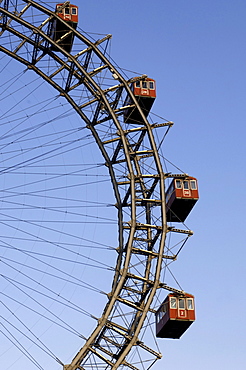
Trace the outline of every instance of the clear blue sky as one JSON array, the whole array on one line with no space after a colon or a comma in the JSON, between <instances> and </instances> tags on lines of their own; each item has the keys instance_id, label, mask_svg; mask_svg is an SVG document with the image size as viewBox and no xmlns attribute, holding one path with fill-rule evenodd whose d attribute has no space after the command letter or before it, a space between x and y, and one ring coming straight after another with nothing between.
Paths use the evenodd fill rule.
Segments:
<instances>
[{"instance_id":1,"label":"clear blue sky","mask_svg":"<svg viewBox=\"0 0 246 370\"><path fill-rule=\"evenodd\" d=\"M174 163L185 172L197 178L199 182L200 199L188 219L187 224L194 232L174 266L175 275L185 290L195 295L196 301L197 320L180 340L158 340L164 358L154 365L155 370L169 369L170 370L245 369L245 339L246 317L244 310L246 300L244 292L245 280L246 246L244 240L244 219L245 193L243 185L246 181L245 160L246 111L245 107L246 85L245 79L246 53L245 49L246 29L245 23L246 9L246 1L232 0L210 0L206 1L184 0L169 1L165 0L86 1L74 0L73 3L79 6L79 25L84 31L113 35L111 46L111 56L120 67L142 74L146 74L157 81L157 98L153 107L153 112L175 123L167 136L163 149L165 157Z\"/></svg>"}]
</instances>

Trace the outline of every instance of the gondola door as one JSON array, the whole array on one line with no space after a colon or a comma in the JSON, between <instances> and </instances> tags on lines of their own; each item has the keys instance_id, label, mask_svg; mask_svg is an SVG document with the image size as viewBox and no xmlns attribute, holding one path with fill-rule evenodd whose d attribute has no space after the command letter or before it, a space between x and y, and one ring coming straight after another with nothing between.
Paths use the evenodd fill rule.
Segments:
<instances>
[{"instance_id":1,"label":"gondola door","mask_svg":"<svg viewBox=\"0 0 246 370\"><path fill-rule=\"evenodd\" d=\"M63 10L63 14L64 20L69 21L71 21L70 7L65 7Z\"/></svg>"},{"instance_id":2,"label":"gondola door","mask_svg":"<svg viewBox=\"0 0 246 370\"><path fill-rule=\"evenodd\" d=\"M142 84L141 89L141 95L144 96L149 96L149 92L148 83L147 81L141 81L141 86Z\"/></svg>"},{"instance_id":3,"label":"gondola door","mask_svg":"<svg viewBox=\"0 0 246 370\"><path fill-rule=\"evenodd\" d=\"M189 182L188 180L184 180L183 183L183 196L186 197L191 197L191 192L189 186Z\"/></svg>"},{"instance_id":4,"label":"gondola door","mask_svg":"<svg viewBox=\"0 0 246 370\"><path fill-rule=\"evenodd\" d=\"M179 298L178 301L178 319L183 319L181 318L185 319L187 315L186 309L186 305L185 298Z\"/></svg>"}]
</instances>

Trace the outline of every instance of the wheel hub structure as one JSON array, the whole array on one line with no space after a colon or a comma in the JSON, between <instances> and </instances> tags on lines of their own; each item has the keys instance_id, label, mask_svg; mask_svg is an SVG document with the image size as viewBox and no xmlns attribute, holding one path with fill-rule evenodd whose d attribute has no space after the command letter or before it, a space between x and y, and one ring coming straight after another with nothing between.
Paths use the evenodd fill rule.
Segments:
<instances>
[{"instance_id":1,"label":"wheel hub structure","mask_svg":"<svg viewBox=\"0 0 246 370\"><path fill-rule=\"evenodd\" d=\"M81 119L81 127L86 127L90 136L93 137L100 151L111 180L117 213L118 236L117 255L111 290L107 295L107 302L91 334L85 338L81 338L81 347L78 351L72 348L71 353L72 361L68 362L59 361L64 370L102 369L147 369L161 358L160 350L153 348L156 344L154 339L149 340L149 332L153 331L154 314L158 308L161 299L156 297L166 290L182 293L181 289L174 289L163 282L163 272L167 265L175 260L178 253L192 232L166 225L165 181L175 176L171 172L163 172L163 162L159 152L156 132L166 133L173 124L167 121L150 123L143 113L129 86L135 77L126 78L107 54L107 47L111 34L96 41L68 25L68 32L74 35L73 47L70 54L51 38L51 25L58 16L46 3L29 0L1 0L0 5L0 52L21 63L27 72L37 74L57 91L60 99L66 100ZM132 106L139 110L141 122L134 124L125 124L124 119L124 112L128 107L125 99L131 96ZM166 235L175 235L174 248L167 247ZM139 81L147 76L138 76Z\"/></svg>"}]
</instances>

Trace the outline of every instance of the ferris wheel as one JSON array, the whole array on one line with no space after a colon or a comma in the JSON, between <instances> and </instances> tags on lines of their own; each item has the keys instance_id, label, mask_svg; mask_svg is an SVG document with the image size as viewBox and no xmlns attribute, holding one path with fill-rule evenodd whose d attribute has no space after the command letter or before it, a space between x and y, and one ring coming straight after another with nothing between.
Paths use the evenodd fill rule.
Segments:
<instances>
[{"instance_id":1,"label":"ferris wheel","mask_svg":"<svg viewBox=\"0 0 246 370\"><path fill-rule=\"evenodd\" d=\"M194 297L177 285L169 267L175 260L192 233L183 223L198 199L197 180L184 173L173 173L163 168L165 162L161 152L160 137L165 137L173 123L158 117L151 121L150 112L156 96L156 81L145 75L127 77L106 52L112 35L107 35L95 41L87 34L78 29L79 8L67 1L56 5L28 0L0 0L0 61L2 101L0 108L1 139L0 143L2 188L0 215L1 225L1 336L5 339L1 355L5 369L29 365L41 369L81 370L94 368L113 369L149 369L161 356L156 338L179 338L194 320ZM175 285L167 284L168 275Z\"/></svg>"}]
</instances>

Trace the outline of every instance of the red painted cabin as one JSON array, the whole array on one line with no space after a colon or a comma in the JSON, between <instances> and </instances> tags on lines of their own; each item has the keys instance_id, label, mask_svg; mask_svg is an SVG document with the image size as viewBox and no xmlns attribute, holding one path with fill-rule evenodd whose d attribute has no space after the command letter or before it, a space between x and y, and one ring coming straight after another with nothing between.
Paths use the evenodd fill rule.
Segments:
<instances>
[{"instance_id":1,"label":"red painted cabin","mask_svg":"<svg viewBox=\"0 0 246 370\"><path fill-rule=\"evenodd\" d=\"M73 28L75 29L77 28L78 20L78 7L75 5L69 3L69 4L64 7L63 8L63 3L60 3L56 5L56 7L55 11L58 15L58 16ZM55 20L54 23L52 33L52 40L57 41L68 32L69 32L69 28L61 22L59 20ZM74 36L73 33L65 37L62 41L58 42L58 43L62 48L68 52L70 52L72 48ZM51 49L56 50L55 46Z\"/></svg>"},{"instance_id":2,"label":"red painted cabin","mask_svg":"<svg viewBox=\"0 0 246 370\"><path fill-rule=\"evenodd\" d=\"M174 293L170 293L166 298L156 313L156 336L160 338L164 338L179 339L184 333L188 328L195 320L194 296L189 294L179 295Z\"/></svg>"},{"instance_id":3,"label":"red painted cabin","mask_svg":"<svg viewBox=\"0 0 246 370\"><path fill-rule=\"evenodd\" d=\"M185 179L177 178L173 179L166 193L166 214L168 222L184 222L186 218L199 198L197 180L193 177L186 177Z\"/></svg>"},{"instance_id":4,"label":"red painted cabin","mask_svg":"<svg viewBox=\"0 0 246 370\"><path fill-rule=\"evenodd\" d=\"M131 89L145 116L147 117L153 104L156 97L156 84L155 80L148 78L143 79L135 81L130 86ZM129 123L142 124L143 120L138 110L134 107L124 110L124 122ZM125 102L125 105L129 105L133 104L132 99L128 96Z\"/></svg>"}]
</instances>

